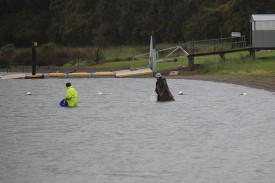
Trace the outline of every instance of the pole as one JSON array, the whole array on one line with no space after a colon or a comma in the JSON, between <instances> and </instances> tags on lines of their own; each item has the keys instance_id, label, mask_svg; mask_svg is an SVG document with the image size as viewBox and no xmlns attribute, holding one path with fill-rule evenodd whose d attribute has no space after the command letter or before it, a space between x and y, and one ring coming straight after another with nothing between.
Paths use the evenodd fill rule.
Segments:
<instances>
[{"instance_id":1,"label":"pole","mask_svg":"<svg viewBox=\"0 0 275 183\"><path fill-rule=\"evenodd\" d=\"M152 46L153 50L152 48L152 54L153 68L153 74L155 75L157 72L157 66L156 59L156 55L157 51L156 53L155 42L155 35L153 31L152 36Z\"/></svg>"},{"instance_id":2,"label":"pole","mask_svg":"<svg viewBox=\"0 0 275 183\"><path fill-rule=\"evenodd\" d=\"M36 50L37 42L33 42L32 45L32 75L35 75L36 73Z\"/></svg>"},{"instance_id":3,"label":"pole","mask_svg":"<svg viewBox=\"0 0 275 183\"><path fill-rule=\"evenodd\" d=\"M157 69L156 56L156 50L154 47L153 52L153 74L155 75L157 73Z\"/></svg>"},{"instance_id":4,"label":"pole","mask_svg":"<svg viewBox=\"0 0 275 183\"><path fill-rule=\"evenodd\" d=\"M151 35L150 44L149 59L149 68L153 70L153 39Z\"/></svg>"}]
</instances>

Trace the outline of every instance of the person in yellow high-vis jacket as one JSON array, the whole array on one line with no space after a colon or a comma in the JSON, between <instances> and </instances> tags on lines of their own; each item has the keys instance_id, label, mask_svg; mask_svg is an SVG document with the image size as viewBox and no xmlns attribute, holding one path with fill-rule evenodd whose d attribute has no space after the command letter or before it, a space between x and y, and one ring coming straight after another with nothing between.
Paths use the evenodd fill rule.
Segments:
<instances>
[{"instance_id":1,"label":"person in yellow high-vis jacket","mask_svg":"<svg viewBox=\"0 0 275 183\"><path fill-rule=\"evenodd\" d=\"M77 102L78 94L76 90L71 86L71 83L66 83L67 91L67 93L64 99L67 100L69 108L70 107L77 107L78 103Z\"/></svg>"}]
</instances>

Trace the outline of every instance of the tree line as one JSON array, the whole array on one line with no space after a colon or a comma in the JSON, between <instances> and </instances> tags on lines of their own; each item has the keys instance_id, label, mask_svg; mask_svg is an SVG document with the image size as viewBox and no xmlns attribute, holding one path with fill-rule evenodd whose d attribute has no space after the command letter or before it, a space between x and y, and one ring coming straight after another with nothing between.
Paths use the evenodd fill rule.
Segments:
<instances>
[{"instance_id":1,"label":"tree line","mask_svg":"<svg viewBox=\"0 0 275 183\"><path fill-rule=\"evenodd\" d=\"M250 19L252 14L275 14L275 4L268 0L192 0L76 0L0 0L0 47L7 44L13 44L18 47L30 46L32 41L36 41L41 44L51 42L64 45L75 46L94 46L121 45L148 44L149 36L154 32L157 42L161 43L165 42L169 43L184 42L195 40L217 38L230 36L231 32L241 32L249 41L250 33Z\"/></svg>"}]
</instances>

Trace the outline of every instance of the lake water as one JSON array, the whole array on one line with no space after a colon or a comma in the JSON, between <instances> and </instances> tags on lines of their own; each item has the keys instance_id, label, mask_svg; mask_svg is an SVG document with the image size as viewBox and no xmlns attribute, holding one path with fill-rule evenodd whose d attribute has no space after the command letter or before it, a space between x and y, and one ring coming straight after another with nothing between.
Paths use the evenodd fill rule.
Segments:
<instances>
[{"instance_id":1,"label":"lake water","mask_svg":"<svg viewBox=\"0 0 275 183\"><path fill-rule=\"evenodd\" d=\"M154 91L155 79L125 78L121 79L115 78L105 78L75 79L0 80L0 183L7 183L110 183L236 183L270 183L275 181L275 97L274 93L263 90L229 84L178 79L168 79L168 84L175 98L175 102L150 102L150 96ZM70 81L79 94L79 106L75 108L59 108L59 102L64 98L66 91L65 83ZM178 91L183 91L185 95L178 95ZM33 95L26 95L30 90ZM104 95L97 95L100 91ZM247 95L240 95L245 91Z\"/></svg>"}]
</instances>

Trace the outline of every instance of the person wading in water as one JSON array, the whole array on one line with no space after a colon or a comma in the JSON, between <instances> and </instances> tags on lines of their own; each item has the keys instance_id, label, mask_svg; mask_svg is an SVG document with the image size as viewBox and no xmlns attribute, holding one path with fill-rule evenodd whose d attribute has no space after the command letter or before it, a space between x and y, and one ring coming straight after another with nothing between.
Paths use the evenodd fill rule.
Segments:
<instances>
[{"instance_id":1,"label":"person wading in water","mask_svg":"<svg viewBox=\"0 0 275 183\"><path fill-rule=\"evenodd\" d=\"M155 91L158 95L158 101L174 101L174 98L170 91L165 78L164 79L160 73L157 73L156 76L157 79Z\"/></svg>"},{"instance_id":2,"label":"person wading in water","mask_svg":"<svg viewBox=\"0 0 275 183\"><path fill-rule=\"evenodd\" d=\"M77 91L70 85L72 84L68 82L67 84L66 82L67 92L67 93L64 99L67 100L69 108L70 107L77 107L78 105L77 101L78 95Z\"/></svg>"}]
</instances>

